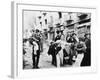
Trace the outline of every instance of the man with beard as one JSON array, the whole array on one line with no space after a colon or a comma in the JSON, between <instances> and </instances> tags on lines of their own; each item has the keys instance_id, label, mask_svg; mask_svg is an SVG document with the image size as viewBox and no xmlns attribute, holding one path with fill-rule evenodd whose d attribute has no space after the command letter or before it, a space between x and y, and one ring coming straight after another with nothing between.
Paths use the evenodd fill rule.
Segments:
<instances>
[{"instance_id":1,"label":"man with beard","mask_svg":"<svg viewBox=\"0 0 100 80\"><path fill-rule=\"evenodd\" d=\"M57 33L57 36L55 38L55 43L56 41L61 39L61 32L59 31L55 32Z\"/></svg>"}]
</instances>

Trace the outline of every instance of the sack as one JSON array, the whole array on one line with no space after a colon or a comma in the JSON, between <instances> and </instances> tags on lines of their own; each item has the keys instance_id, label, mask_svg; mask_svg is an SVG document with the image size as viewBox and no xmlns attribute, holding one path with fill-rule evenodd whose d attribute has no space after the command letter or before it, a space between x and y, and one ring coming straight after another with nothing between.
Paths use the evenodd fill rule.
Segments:
<instances>
[{"instance_id":1,"label":"sack","mask_svg":"<svg viewBox=\"0 0 100 80\"><path fill-rule=\"evenodd\" d=\"M85 47L83 43L78 43L76 47L77 52L80 53L84 53L86 51Z\"/></svg>"}]
</instances>

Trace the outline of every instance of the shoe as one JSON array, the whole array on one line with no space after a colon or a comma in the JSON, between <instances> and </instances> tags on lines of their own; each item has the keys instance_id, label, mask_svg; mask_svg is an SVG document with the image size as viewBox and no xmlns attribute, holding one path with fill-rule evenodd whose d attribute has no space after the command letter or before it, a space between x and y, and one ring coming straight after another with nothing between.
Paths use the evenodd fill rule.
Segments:
<instances>
[{"instance_id":1,"label":"shoe","mask_svg":"<svg viewBox=\"0 0 100 80\"><path fill-rule=\"evenodd\" d=\"M38 65L36 68L39 69Z\"/></svg>"},{"instance_id":2,"label":"shoe","mask_svg":"<svg viewBox=\"0 0 100 80\"><path fill-rule=\"evenodd\" d=\"M35 69L37 67L32 67L32 69Z\"/></svg>"}]
</instances>

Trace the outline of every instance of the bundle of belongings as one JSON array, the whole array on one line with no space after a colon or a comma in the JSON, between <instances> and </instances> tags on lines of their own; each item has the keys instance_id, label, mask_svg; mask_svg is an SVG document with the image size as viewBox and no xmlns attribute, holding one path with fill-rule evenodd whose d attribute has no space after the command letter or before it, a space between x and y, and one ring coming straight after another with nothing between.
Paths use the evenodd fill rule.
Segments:
<instances>
[{"instance_id":1,"label":"bundle of belongings","mask_svg":"<svg viewBox=\"0 0 100 80\"><path fill-rule=\"evenodd\" d=\"M51 42L49 47L48 54L49 55L51 55L55 53L57 56L57 53L61 50L61 46L57 46L60 44L52 42Z\"/></svg>"},{"instance_id":2,"label":"bundle of belongings","mask_svg":"<svg viewBox=\"0 0 100 80\"><path fill-rule=\"evenodd\" d=\"M78 54L85 53L86 51L86 46L84 41L81 37L79 40L79 41L75 46L75 48Z\"/></svg>"},{"instance_id":3,"label":"bundle of belongings","mask_svg":"<svg viewBox=\"0 0 100 80\"><path fill-rule=\"evenodd\" d=\"M65 45L65 48L63 49L64 59L63 61L64 65L69 64L73 65L72 64L72 62L73 54L71 50L71 43L67 43L69 44Z\"/></svg>"}]
</instances>

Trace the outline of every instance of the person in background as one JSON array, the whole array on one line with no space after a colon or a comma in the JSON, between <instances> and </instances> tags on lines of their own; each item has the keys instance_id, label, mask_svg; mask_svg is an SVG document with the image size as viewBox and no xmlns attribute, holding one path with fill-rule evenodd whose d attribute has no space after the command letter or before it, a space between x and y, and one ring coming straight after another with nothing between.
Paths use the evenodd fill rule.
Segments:
<instances>
[{"instance_id":1,"label":"person in background","mask_svg":"<svg viewBox=\"0 0 100 80\"><path fill-rule=\"evenodd\" d=\"M74 63L77 57L77 53L75 49L75 43L76 45L79 41L78 36L77 38L77 34L73 33L72 32L71 39L71 48L70 46L71 50L71 51L70 55L71 53L70 58L70 64L73 64L73 61Z\"/></svg>"},{"instance_id":2,"label":"person in background","mask_svg":"<svg viewBox=\"0 0 100 80\"><path fill-rule=\"evenodd\" d=\"M74 40L71 33L68 33L66 38L66 42L69 44L67 45L66 46L67 49L64 50L64 54L65 58L64 62L66 63L67 61L67 64L72 65L73 61L73 57L74 49ZM65 52L65 50L66 50L66 51Z\"/></svg>"},{"instance_id":3,"label":"person in background","mask_svg":"<svg viewBox=\"0 0 100 80\"><path fill-rule=\"evenodd\" d=\"M56 45L54 42L51 42L49 47L48 54L49 55L53 56L52 57L52 63L55 67L56 65L56 52L55 51L56 47L55 49Z\"/></svg>"},{"instance_id":4,"label":"person in background","mask_svg":"<svg viewBox=\"0 0 100 80\"><path fill-rule=\"evenodd\" d=\"M66 44L67 44L65 40L65 37L62 33L61 38L61 39L56 41L57 44L58 42L57 51L58 51L56 56L57 62L57 67L63 66L63 62L64 56L63 49L64 49Z\"/></svg>"},{"instance_id":5,"label":"person in background","mask_svg":"<svg viewBox=\"0 0 100 80\"><path fill-rule=\"evenodd\" d=\"M75 45L75 49L78 55L77 56L76 63L78 63L77 66L81 66L83 62L84 55L86 54L86 46L83 38L79 38L79 43L78 41Z\"/></svg>"},{"instance_id":6,"label":"person in background","mask_svg":"<svg viewBox=\"0 0 100 80\"><path fill-rule=\"evenodd\" d=\"M85 44L87 48L86 47L86 52L85 52L83 60L81 64L81 66L91 66L91 46L90 33L88 33L84 35L85 39Z\"/></svg>"}]
</instances>

